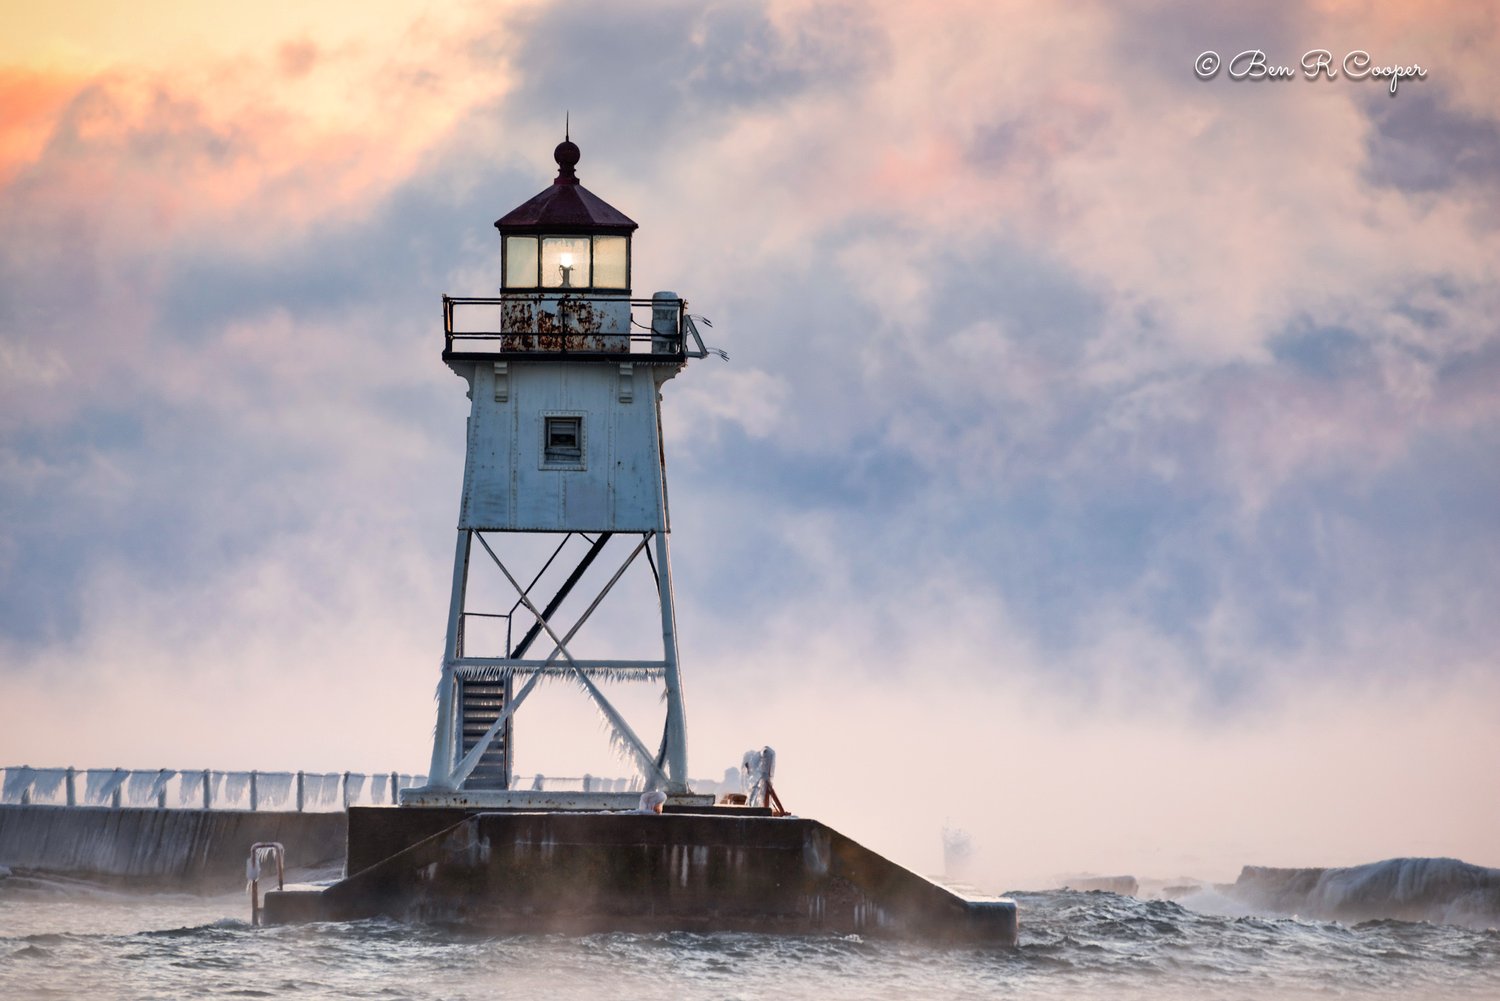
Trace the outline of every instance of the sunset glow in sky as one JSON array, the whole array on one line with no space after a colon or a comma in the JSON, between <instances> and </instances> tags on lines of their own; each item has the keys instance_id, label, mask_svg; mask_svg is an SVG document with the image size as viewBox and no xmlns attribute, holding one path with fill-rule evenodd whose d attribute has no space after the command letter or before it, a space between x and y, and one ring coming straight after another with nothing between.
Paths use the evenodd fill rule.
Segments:
<instances>
[{"instance_id":1,"label":"sunset glow in sky","mask_svg":"<svg viewBox=\"0 0 1500 1001\"><path fill-rule=\"evenodd\" d=\"M547 185L567 112L585 186L635 219L634 292L680 291L733 360L694 362L663 394L692 774L717 777L753 744L778 747L782 799L921 870L936 870L943 821L969 829L994 879L1014 887L1077 870L1231 878L1240 864L1343 865L1399 855L1449 855L1500 867L1500 170L1500 14L1474 3L1061 4L1007 3L111 4L10 5L0 21L0 765L425 771L463 457L464 387L441 362L440 295L494 295L501 265L494 220ZM1390 95L1383 80L1199 80L1194 57L1258 49L1289 67L1317 47L1428 70ZM518 716L523 770L624 772L586 711L571 733Z\"/></svg>"}]
</instances>

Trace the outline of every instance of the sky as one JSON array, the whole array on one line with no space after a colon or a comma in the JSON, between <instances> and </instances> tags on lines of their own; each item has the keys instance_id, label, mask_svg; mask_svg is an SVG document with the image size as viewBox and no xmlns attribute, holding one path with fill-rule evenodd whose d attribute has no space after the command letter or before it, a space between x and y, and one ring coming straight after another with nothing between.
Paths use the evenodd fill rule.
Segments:
<instances>
[{"instance_id":1,"label":"sky","mask_svg":"<svg viewBox=\"0 0 1500 1001\"><path fill-rule=\"evenodd\" d=\"M691 774L715 778L750 746L775 745L782 800L921 871L938 872L944 823L970 832L987 883L1018 888L1079 871L1231 879L1241 865L1344 865L1403 855L1447 855L1500 867L1500 461L1500 16L1485 4L953 2L112 4L61 1L0 11L0 765L426 771L447 603L467 401L441 357L440 295L493 295L500 277L495 219L548 185L566 114L585 186L635 219L634 292L679 291L729 358L695 361L663 391ZM526 717L517 718L522 771L622 773L590 714ZM1242 51L1294 69L1314 49L1426 70L1422 78L1232 78ZM1194 71L1209 50L1223 61L1209 80Z\"/></svg>"}]
</instances>

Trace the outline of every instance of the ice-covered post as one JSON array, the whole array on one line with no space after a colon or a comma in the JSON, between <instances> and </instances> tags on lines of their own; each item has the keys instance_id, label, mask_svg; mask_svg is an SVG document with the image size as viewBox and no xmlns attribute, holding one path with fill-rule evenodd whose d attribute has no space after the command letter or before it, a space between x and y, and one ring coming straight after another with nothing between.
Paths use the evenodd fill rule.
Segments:
<instances>
[{"instance_id":1,"label":"ice-covered post","mask_svg":"<svg viewBox=\"0 0 1500 1001\"><path fill-rule=\"evenodd\" d=\"M350 805L349 788L350 772L346 771L342 777L342 794L341 798L343 806L346 810Z\"/></svg>"},{"instance_id":2,"label":"ice-covered post","mask_svg":"<svg viewBox=\"0 0 1500 1001\"><path fill-rule=\"evenodd\" d=\"M70 766L67 770L65 779L66 801L67 806L72 807L76 805L76 769Z\"/></svg>"},{"instance_id":3,"label":"ice-covered post","mask_svg":"<svg viewBox=\"0 0 1500 1001\"><path fill-rule=\"evenodd\" d=\"M156 804L158 809L165 809L167 805L166 786L166 769L161 769L158 773L158 779L156 783L158 787L157 800Z\"/></svg>"},{"instance_id":4,"label":"ice-covered post","mask_svg":"<svg viewBox=\"0 0 1500 1001\"><path fill-rule=\"evenodd\" d=\"M390 775L390 801L392 805L398 805L399 801L398 796L399 776L397 772L393 771Z\"/></svg>"},{"instance_id":5,"label":"ice-covered post","mask_svg":"<svg viewBox=\"0 0 1500 1001\"><path fill-rule=\"evenodd\" d=\"M258 806L258 784L257 779L258 775L257 771L251 770L249 777L249 784L250 800L249 809L253 812L257 810Z\"/></svg>"},{"instance_id":6,"label":"ice-covered post","mask_svg":"<svg viewBox=\"0 0 1500 1001\"><path fill-rule=\"evenodd\" d=\"M111 804L112 808L117 809L121 808L122 804L122 794L123 780L115 786L111 796ZM121 771L117 768L116 775Z\"/></svg>"},{"instance_id":7,"label":"ice-covered post","mask_svg":"<svg viewBox=\"0 0 1500 1001\"><path fill-rule=\"evenodd\" d=\"M211 791L212 787L210 770L206 769L202 772L203 782L203 789L202 798L203 808L205 811L210 810L212 806Z\"/></svg>"},{"instance_id":8,"label":"ice-covered post","mask_svg":"<svg viewBox=\"0 0 1500 1001\"><path fill-rule=\"evenodd\" d=\"M296 808L297 812L304 812L304 772L300 770L296 774Z\"/></svg>"}]
</instances>

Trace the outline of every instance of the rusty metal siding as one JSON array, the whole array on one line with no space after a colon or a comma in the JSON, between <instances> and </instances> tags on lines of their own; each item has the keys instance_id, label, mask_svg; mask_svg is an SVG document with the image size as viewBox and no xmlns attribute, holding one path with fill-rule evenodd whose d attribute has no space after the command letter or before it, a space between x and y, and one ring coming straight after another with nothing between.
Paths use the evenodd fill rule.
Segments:
<instances>
[{"instance_id":1,"label":"rusty metal siding","mask_svg":"<svg viewBox=\"0 0 1500 1001\"><path fill-rule=\"evenodd\" d=\"M565 294L539 295L507 296L502 304L502 327L501 350L506 352L523 351L555 352L560 351L629 352L630 316L629 300L623 297L593 296L580 297Z\"/></svg>"}]
</instances>

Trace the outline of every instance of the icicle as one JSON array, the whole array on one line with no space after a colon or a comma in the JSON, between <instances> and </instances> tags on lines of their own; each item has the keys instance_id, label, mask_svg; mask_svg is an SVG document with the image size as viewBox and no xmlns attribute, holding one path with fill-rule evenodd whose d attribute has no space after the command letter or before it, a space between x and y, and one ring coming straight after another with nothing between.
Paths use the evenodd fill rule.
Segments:
<instances>
[{"instance_id":1,"label":"icicle","mask_svg":"<svg viewBox=\"0 0 1500 1001\"><path fill-rule=\"evenodd\" d=\"M151 775L152 781L148 791L148 800L145 805L155 805L160 801L168 783L177 774L175 770L163 769L155 773L146 773Z\"/></svg>"},{"instance_id":2,"label":"icicle","mask_svg":"<svg viewBox=\"0 0 1500 1001\"><path fill-rule=\"evenodd\" d=\"M243 808L242 800L248 789L250 776L248 772L227 772L223 773L225 781L224 796L225 806L230 808L237 809Z\"/></svg>"},{"instance_id":3,"label":"icicle","mask_svg":"<svg viewBox=\"0 0 1500 1001\"><path fill-rule=\"evenodd\" d=\"M304 777L304 792L305 808L316 809L331 806L337 799L340 777L339 773L306 773Z\"/></svg>"},{"instance_id":4,"label":"icicle","mask_svg":"<svg viewBox=\"0 0 1500 1001\"><path fill-rule=\"evenodd\" d=\"M664 678L665 670L657 667L602 668L590 668L590 677L610 683L623 682L656 681ZM462 680L490 683L499 683L514 675L514 668L491 665L463 665L455 670L455 676ZM566 680L570 673L564 661L556 661L552 672L544 676L545 681Z\"/></svg>"},{"instance_id":5,"label":"icicle","mask_svg":"<svg viewBox=\"0 0 1500 1001\"><path fill-rule=\"evenodd\" d=\"M315 811L324 804L326 792L326 774L306 772L303 776L303 810L308 811Z\"/></svg>"},{"instance_id":6,"label":"icicle","mask_svg":"<svg viewBox=\"0 0 1500 1001\"><path fill-rule=\"evenodd\" d=\"M36 769L33 787L33 802L49 802L54 801L66 778L67 768L54 768L52 769Z\"/></svg>"},{"instance_id":7,"label":"icicle","mask_svg":"<svg viewBox=\"0 0 1500 1001\"><path fill-rule=\"evenodd\" d=\"M612 749L620 760L634 763L654 784L658 771L653 759L643 753L627 735L629 727L585 674L575 670L571 677L589 696L599 714L603 728L607 731Z\"/></svg>"},{"instance_id":8,"label":"icicle","mask_svg":"<svg viewBox=\"0 0 1500 1001\"><path fill-rule=\"evenodd\" d=\"M91 769L86 772L86 782L85 801L90 805L110 805L114 796L130 773L122 769Z\"/></svg>"},{"instance_id":9,"label":"icicle","mask_svg":"<svg viewBox=\"0 0 1500 1001\"><path fill-rule=\"evenodd\" d=\"M139 807L153 805L154 799L153 792L158 773L142 771L130 771L125 786L124 805L132 807Z\"/></svg>"},{"instance_id":10,"label":"icicle","mask_svg":"<svg viewBox=\"0 0 1500 1001\"><path fill-rule=\"evenodd\" d=\"M179 786L179 805L183 807L201 807L203 800L203 791L205 776L202 771L183 772Z\"/></svg>"},{"instance_id":11,"label":"icicle","mask_svg":"<svg viewBox=\"0 0 1500 1001\"><path fill-rule=\"evenodd\" d=\"M257 779L258 808L262 809L279 807L287 802L294 783L294 774L289 772L259 772Z\"/></svg>"},{"instance_id":12,"label":"icicle","mask_svg":"<svg viewBox=\"0 0 1500 1001\"><path fill-rule=\"evenodd\" d=\"M5 782L0 797L7 803L17 803L21 801L24 793L30 790L36 775L36 769L24 766L7 768Z\"/></svg>"},{"instance_id":13,"label":"icicle","mask_svg":"<svg viewBox=\"0 0 1500 1001\"><path fill-rule=\"evenodd\" d=\"M372 777L370 784L370 800L372 804L381 805L385 803L386 789L388 782L388 774L382 773Z\"/></svg>"},{"instance_id":14,"label":"icicle","mask_svg":"<svg viewBox=\"0 0 1500 1001\"><path fill-rule=\"evenodd\" d=\"M361 773L349 773L346 794L346 800L349 805L357 805L361 800L367 776Z\"/></svg>"}]
</instances>

